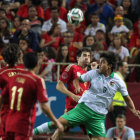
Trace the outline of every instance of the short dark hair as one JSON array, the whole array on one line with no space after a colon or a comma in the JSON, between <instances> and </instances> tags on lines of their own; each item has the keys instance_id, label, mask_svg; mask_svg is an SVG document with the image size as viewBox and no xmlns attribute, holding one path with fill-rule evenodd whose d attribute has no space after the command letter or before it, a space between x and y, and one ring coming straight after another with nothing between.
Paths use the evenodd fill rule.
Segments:
<instances>
[{"instance_id":1,"label":"short dark hair","mask_svg":"<svg viewBox=\"0 0 140 140\"><path fill-rule=\"evenodd\" d=\"M4 47L2 50L2 55L6 63L10 66L14 66L18 60L20 56L20 46L19 48L18 44L12 43L10 44L9 44L5 46Z\"/></svg>"},{"instance_id":2,"label":"short dark hair","mask_svg":"<svg viewBox=\"0 0 140 140\"><path fill-rule=\"evenodd\" d=\"M79 50L76 55L78 57L80 57L83 52L87 52L91 53L91 52L88 48L84 48L80 50Z\"/></svg>"},{"instance_id":3,"label":"short dark hair","mask_svg":"<svg viewBox=\"0 0 140 140\"><path fill-rule=\"evenodd\" d=\"M49 10L52 11L57 10L58 14L59 12L59 8L57 7L53 7Z\"/></svg>"},{"instance_id":4,"label":"short dark hair","mask_svg":"<svg viewBox=\"0 0 140 140\"><path fill-rule=\"evenodd\" d=\"M118 114L116 118L116 119L119 118L126 120L126 116L123 114Z\"/></svg>"},{"instance_id":5,"label":"short dark hair","mask_svg":"<svg viewBox=\"0 0 140 140\"><path fill-rule=\"evenodd\" d=\"M38 58L37 54L33 52L28 52L30 53L26 53L23 58L24 63L25 67L26 68L30 70L34 69L36 66L38 62Z\"/></svg>"},{"instance_id":6,"label":"short dark hair","mask_svg":"<svg viewBox=\"0 0 140 140\"><path fill-rule=\"evenodd\" d=\"M105 58L109 65L113 65L112 66L111 70L114 71L116 67L116 57L115 53L111 52L103 52L102 54L101 52L100 58L103 58L101 57Z\"/></svg>"}]
</instances>

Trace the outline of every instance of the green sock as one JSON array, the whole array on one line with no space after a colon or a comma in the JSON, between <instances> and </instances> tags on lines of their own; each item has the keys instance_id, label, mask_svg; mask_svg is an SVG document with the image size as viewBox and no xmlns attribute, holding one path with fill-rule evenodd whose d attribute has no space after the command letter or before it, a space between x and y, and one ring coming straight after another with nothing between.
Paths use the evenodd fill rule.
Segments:
<instances>
[{"instance_id":1,"label":"green sock","mask_svg":"<svg viewBox=\"0 0 140 140\"><path fill-rule=\"evenodd\" d=\"M48 127L51 131L51 129L55 129L55 126L52 125L52 121L51 121L49 122L48 123Z\"/></svg>"}]
</instances>

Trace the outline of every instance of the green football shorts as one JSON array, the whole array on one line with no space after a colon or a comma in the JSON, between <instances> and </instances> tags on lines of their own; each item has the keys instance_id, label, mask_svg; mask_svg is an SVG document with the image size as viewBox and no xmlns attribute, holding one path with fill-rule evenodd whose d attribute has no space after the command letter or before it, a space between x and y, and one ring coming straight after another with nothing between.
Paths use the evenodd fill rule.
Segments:
<instances>
[{"instance_id":1,"label":"green football shorts","mask_svg":"<svg viewBox=\"0 0 140 140\"><path fill-rule=\"evenodd\" d=\"M73 109L61 116L62 118L66 119L69 123L70 125L74 126L85 125L87 133L90 136L95 136L104 137L106 136L106 132L104 123L105 119L105 115L98 114L92 110L83 103L78 104L74 109Z\"/></svg>"}]
</instances>

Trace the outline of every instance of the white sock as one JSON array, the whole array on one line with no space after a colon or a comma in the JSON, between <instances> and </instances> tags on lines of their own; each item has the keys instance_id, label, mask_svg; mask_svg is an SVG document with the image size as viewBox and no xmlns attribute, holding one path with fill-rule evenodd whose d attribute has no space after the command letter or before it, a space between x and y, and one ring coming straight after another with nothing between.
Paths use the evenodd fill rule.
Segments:
<instances>
[{"instance_id":1,"label":"white sock","mask_svg":"<svg viewBox=\"0 0 140 140\"><path fill-rule=\"evenodd\" d=\"M33 129L33 135L46 134L52 133L51 132L51 131L48 126L48 121L47 123L43 123L43 124Z\"/></svg>"}]
</instances>

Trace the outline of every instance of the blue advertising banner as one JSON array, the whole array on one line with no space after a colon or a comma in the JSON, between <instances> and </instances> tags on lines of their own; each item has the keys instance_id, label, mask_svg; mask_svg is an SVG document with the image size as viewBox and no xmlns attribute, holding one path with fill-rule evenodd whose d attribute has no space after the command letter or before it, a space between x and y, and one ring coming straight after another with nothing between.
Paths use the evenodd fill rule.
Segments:
<instances>
[{"instance_id":1,"label":"blue advertising banner","mask_svg":"<svg viewBox=\"0 0 140 140\"><path fill-rule=\"evenodd\" d=\"M65 103L65 98L66 96L58 91L56 89L56 82L46 82L47 91L49 99L48 105L49 105L53 112L56 117L59 118L63 113L64 115ZM39 104L37 104L37 109L36 118L35 127L37 127L37 126L42 124L43 123L50 121L47 116L45 116L39 106ZM80 130L77 126L77 128L70 130L73 131L80 131Z\"/></svg>"}]
</instances>

